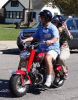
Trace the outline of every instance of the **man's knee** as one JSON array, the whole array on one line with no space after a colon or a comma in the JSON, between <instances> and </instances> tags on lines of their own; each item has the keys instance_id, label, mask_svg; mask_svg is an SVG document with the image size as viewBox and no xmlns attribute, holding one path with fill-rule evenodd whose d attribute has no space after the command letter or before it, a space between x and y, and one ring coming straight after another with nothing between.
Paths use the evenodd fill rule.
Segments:
<instances>
[{"instance_id":1,"label":"man's knee","mask_svg":"<svg viewBox=\"0 0 78 100\"><path fill-rule=\"evenodd\" d=\"M48 53L45 57L45 61L52 61L52 56L49 54Z\"/></svg>"}]
</instances>

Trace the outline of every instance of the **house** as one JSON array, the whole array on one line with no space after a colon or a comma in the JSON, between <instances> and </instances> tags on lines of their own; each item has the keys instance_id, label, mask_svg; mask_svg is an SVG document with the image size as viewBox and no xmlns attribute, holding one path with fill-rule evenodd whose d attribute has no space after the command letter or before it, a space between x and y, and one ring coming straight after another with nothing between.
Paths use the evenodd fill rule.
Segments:
<instances>
[{"instance_id":1,"label":"house","mask_svg":"<svg viewBox=\"0 0 78 100\"><path fill-rule=\"evenodd\" d=\"M4 8L0 9L0 23L3 23L4 21L4 9L2 9Z\"/></svg>"},{"instance_id":2,"label":"house","mask_svg":"<svg viewBox=\"0 0 78 100\"><path fill-rule=\"evenodd\" d=\"M41 0L9 0L3 5L2 10L3 8L2 12L3 10L4 23L12 23L21 22L21 24L24 24L28 22L28 17L31 22L33 21L38 22L39 20L39 12L46 7L46 8L49 7L47 8L52 8L52 4L50 3L49 2L46 6L45 3ZM28 16L30 12L30 19ZM60 13L56 13L59 11L55 12L55 13L59 14Z\"/></svg>"},{"instance_id":3,"label":"house","mask_svg":"<svg viewBox=\"0 0 78 100\"><path fill-rule=\"evenodd\" d=\"M11 23L20 22L24 23L22 24L27 23L28 19L28 12L30 12L30 21L34 20L33 19L37 22L38 22L38 18L37 17L39 16L37 16L40 10L44 5L45 3L41 1L43 0L37 0L39 1L36 0L8 0L2 8L4 9L4 13L3 11L4 15L4 23ZM28 2L30 1L30 3ZM30 7L30 11L29 9Z\"/></svg>"},{"instance_id":4,"label":"house","mask_svg":"<svg viewBox=\"0 0 78 100\"><path fill-rule=\"evenodd\" d=\"M57 15L61 15L60 9L56 6L54 8L51 2L48 2L48 4L45 4L41 10L49 10L52 14L52 16Z\"/></svg>"},{"instance_id":5,"label":"house","mask_svg":"<svg viewBox=\"0 0 78 100\"><path fill-rule=\"evenodd\" d=\"M12 23L19 22L26 23L27 19L27 14L26 16L27 13L26 12L28 11L29 5L29 0L8 0L2 8L4 9L4 17L5 15L4 19L4 23ZM30 6L30 9L32 9L32 3Z\"/></svg>"}]
</instances>

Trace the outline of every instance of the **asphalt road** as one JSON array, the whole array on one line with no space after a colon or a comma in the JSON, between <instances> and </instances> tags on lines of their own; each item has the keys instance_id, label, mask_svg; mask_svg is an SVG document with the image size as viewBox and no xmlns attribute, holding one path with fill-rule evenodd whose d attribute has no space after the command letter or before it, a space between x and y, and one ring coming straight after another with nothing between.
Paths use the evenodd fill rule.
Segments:
<instances>
[{"instance_id":1,"label":"asphalt road","mask_svg":"<svg viewBox=\"0 0 78 100\"><path fill-rule=\"evenodd\" d=\"M8 52L10 51L3 53L5 54L0 54L0 100L78 100L78 51L72 51L71 54L70 58L67 60L67 64L69 72L69 79L65 81L64 85L60 88L53 89L53 88L43 91L42 89L39 89L33 86L31 86L27 94L20 98L14 98L9 91L8 87L8 83L11 75L11 72L16 70L19 62L19 51L18 53L16 52L12 53L14 52Z\"/></svg>"}]
</instances>

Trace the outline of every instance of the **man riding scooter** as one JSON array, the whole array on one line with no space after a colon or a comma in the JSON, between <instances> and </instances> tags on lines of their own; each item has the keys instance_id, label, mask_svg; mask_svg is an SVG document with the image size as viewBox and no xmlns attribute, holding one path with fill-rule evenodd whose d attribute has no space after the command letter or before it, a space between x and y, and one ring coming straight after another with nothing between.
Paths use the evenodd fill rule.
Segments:
<instances>
[{"instance_id":1,"label":"man riding scooter","mask_svg":"<svg viewBox=\"0 0 78 100\"><path fill-rule=\"evenodd\" d=\"M23 40L24 43L34 41L32 40L37 39L40 41L38 42L46 41L46 44L40 44L37 50L40 52L45 52L45 60L46 74L46 81L44 85L48 87L52 86L51 85L51 80L52 82L51 77L51 76L53 68L52 61L56 59L58 55L59 53L60 55L60 50L59 46L60 48L59 43L59 32L55 25L54 26L51 22L52 18L52 16L51 12L47 10L44 10L39 13L41 22L42 24L33 35L33 36L30 37Z\"/></svg>"}]
</instances>

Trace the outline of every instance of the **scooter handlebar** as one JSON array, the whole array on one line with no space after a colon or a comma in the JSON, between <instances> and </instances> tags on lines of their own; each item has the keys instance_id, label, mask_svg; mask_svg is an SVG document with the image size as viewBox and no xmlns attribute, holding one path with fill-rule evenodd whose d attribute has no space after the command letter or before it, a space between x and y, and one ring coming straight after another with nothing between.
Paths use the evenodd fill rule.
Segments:
<instances>
[{"instance_id":1,"label":"scooter handlebar","mask_svg":"<svg viewBox=\"0 0 78 100\"><path fill-rule=\"evenodd\" d=\"M46 44L46 41L43 41L40 43L30 45L23 42L21 36L20 38L21 44L22 44L24 48L31 47L36 47L40 45L41 44Z\"/></svg>"},{"instance_id":2,"label":"scooter handlebar","mask_svg":"<svg viewBox=\"0 0 78 100\"><path fill-rule=\"evenodd\" d=\"M24 40L20 37L21 44L22 44L25 49L27 45L27 44L22 41Z\"/></svg>"}]
</instances>

